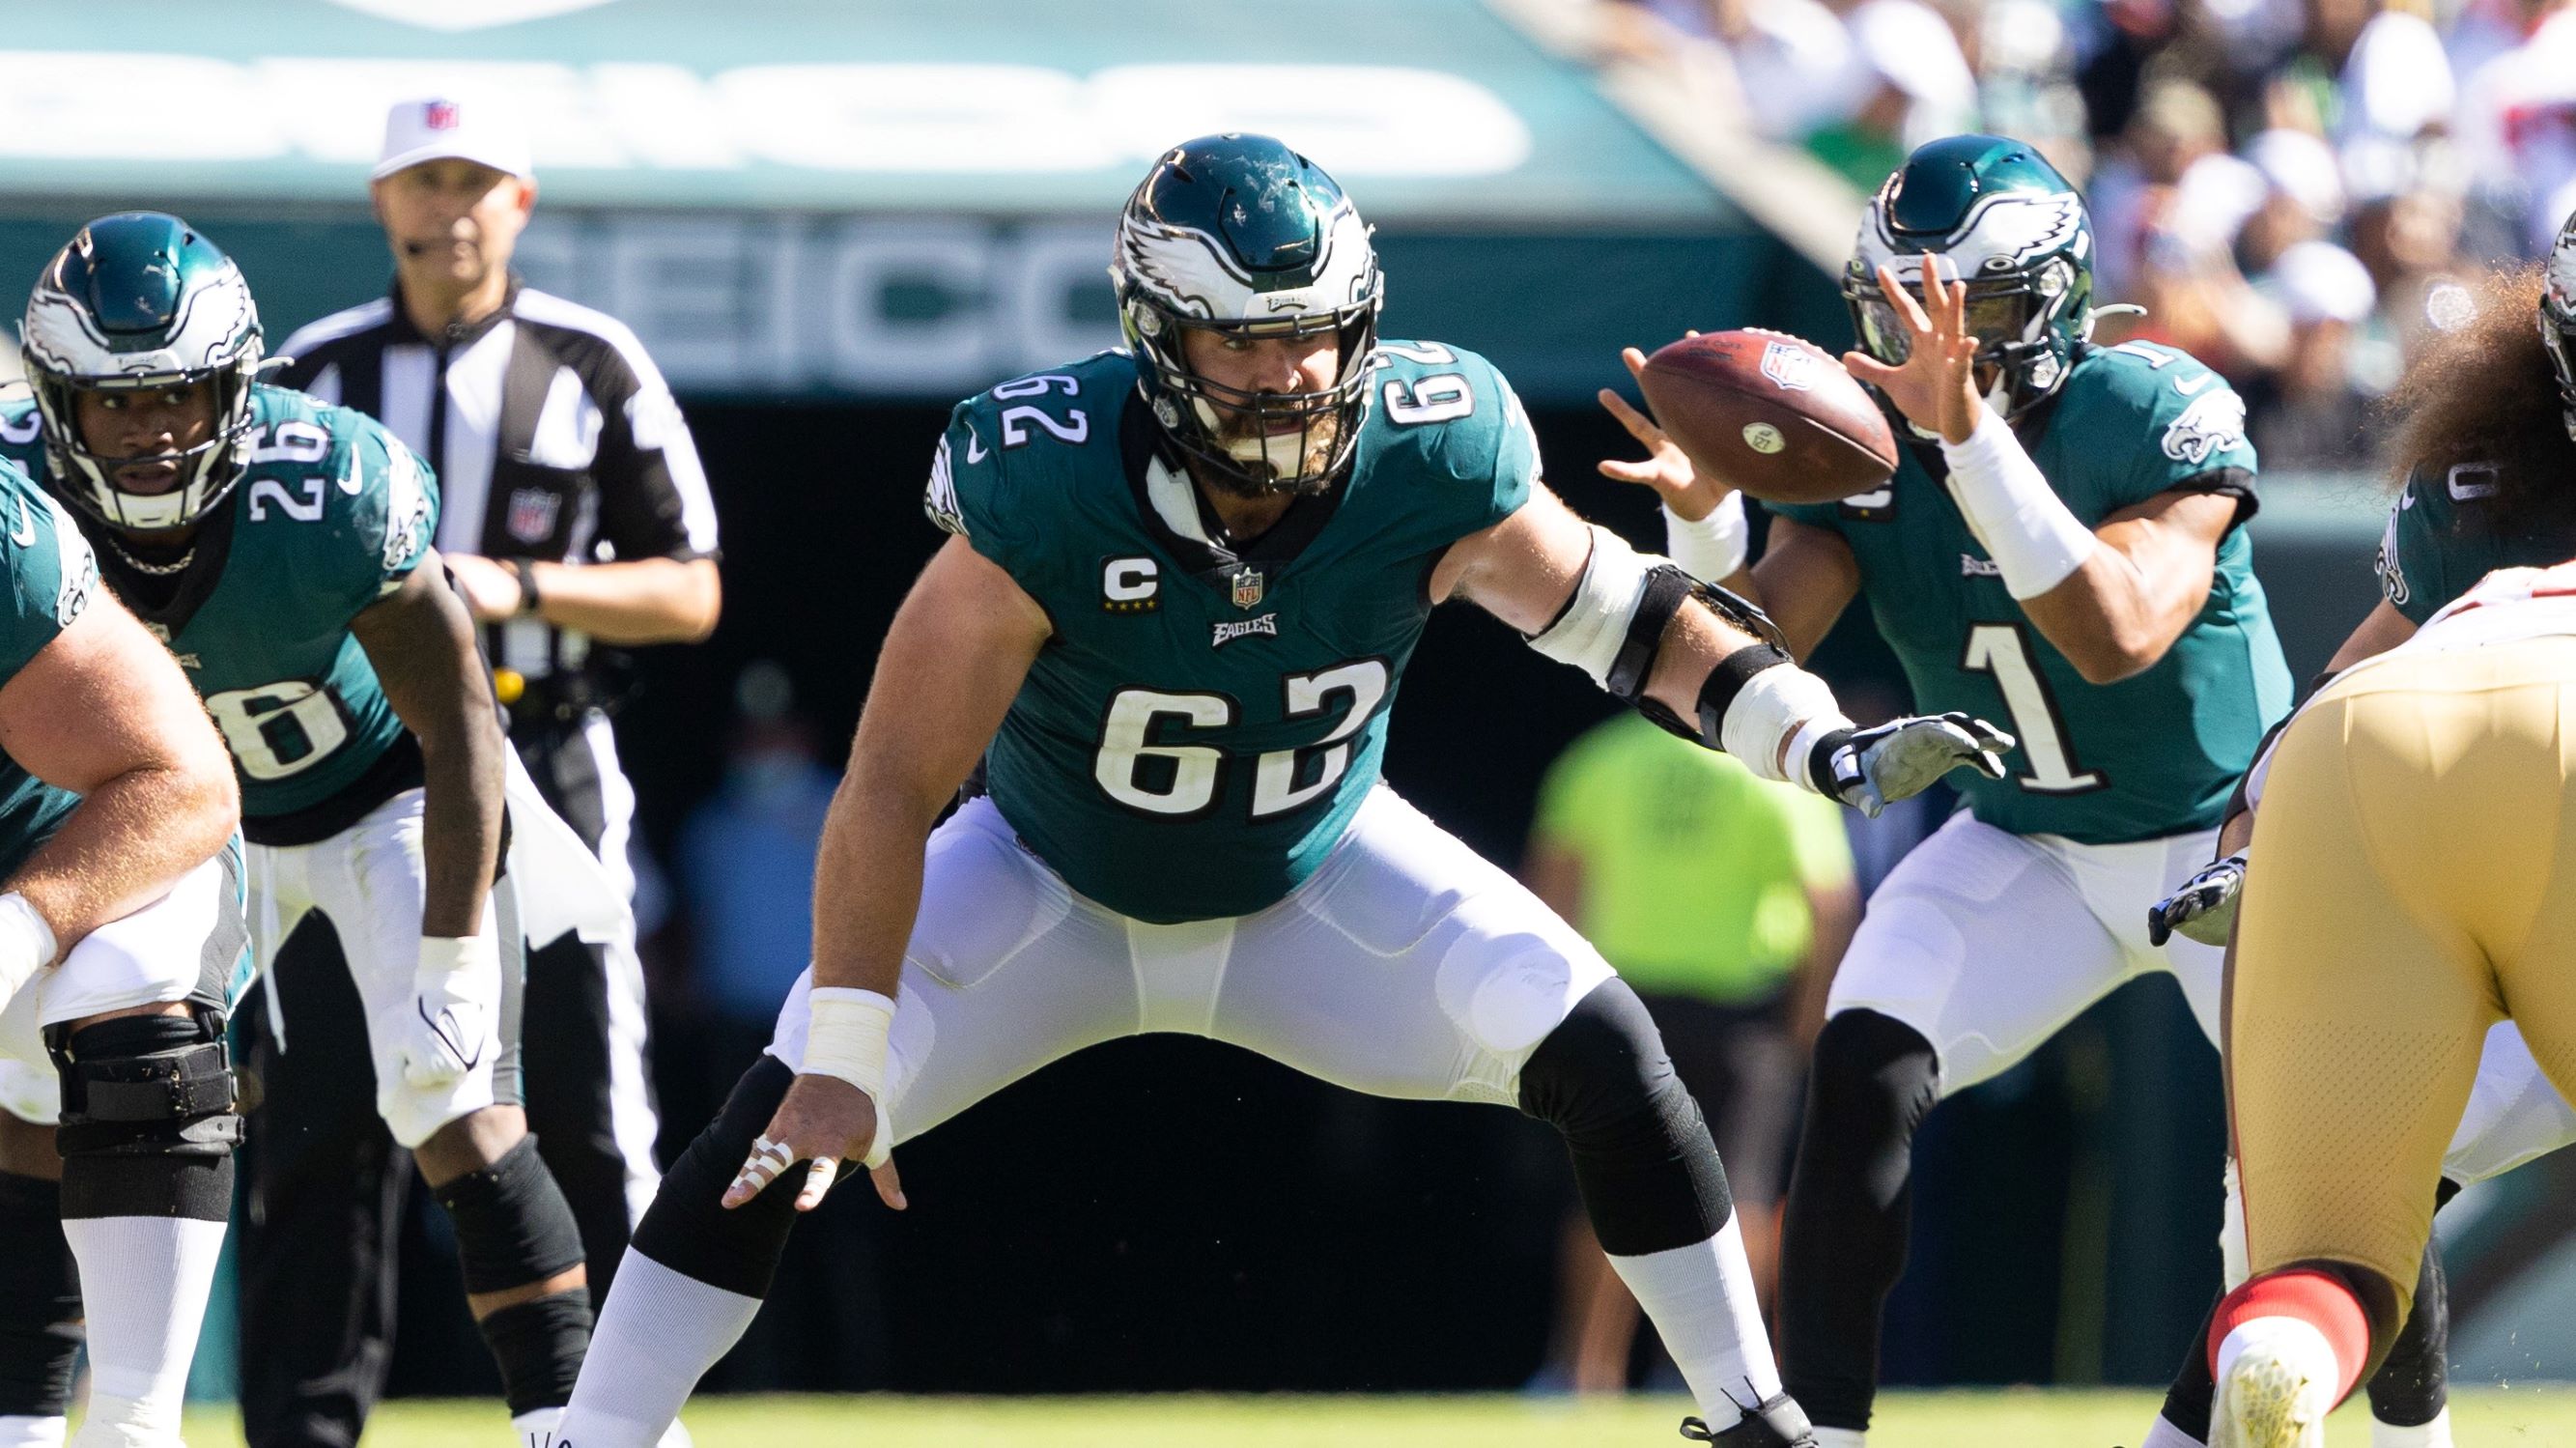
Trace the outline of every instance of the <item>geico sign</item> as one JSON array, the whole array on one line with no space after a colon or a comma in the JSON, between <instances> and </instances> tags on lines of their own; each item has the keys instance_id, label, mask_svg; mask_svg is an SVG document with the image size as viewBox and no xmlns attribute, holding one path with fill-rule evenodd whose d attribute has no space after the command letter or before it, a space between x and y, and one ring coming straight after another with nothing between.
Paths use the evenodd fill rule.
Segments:
<instances>
[{"instance_id":1,"label":"geico sign","mask_svg":"<svg viewBox=\"0 0 2576 1448\"><path fill-rule=\"evenodd\" d=\"M1014 226L965 219L856 220L791 216L660 217L585 214L541 208L518 251L518 263L534 285L600 307L631 325L677 388L690 392L832 392L957 396L1030 368L1089 354L1118 341L1106 272L1113 218Z\"/></svg>"},{"instance_id":2,"label":"geico sign","mask_svg":"<svg viewBox=\"0 0 2576 1448\"><path fill-rule=\"evenodd\" d=\"M717 173L766 166L853 173L1063 173L1130 167L1186 136L1230 128L1286 135L1328 168L1351 175L1454 177L1501 174L1527 159L1531 135L1520 117L1485 86L1454 74L1408 67L1203 64L1120 65L1083 74L1030 64L756 64L705 75L681 65L271 57L243 61L150 52L0 51L0 156L29 159L372 162L389 100L425 93L505 96L529 118L540 171L650 169ZM172 124L182 116L221 116L221 125Z\"/></svg>"}]
</instances>

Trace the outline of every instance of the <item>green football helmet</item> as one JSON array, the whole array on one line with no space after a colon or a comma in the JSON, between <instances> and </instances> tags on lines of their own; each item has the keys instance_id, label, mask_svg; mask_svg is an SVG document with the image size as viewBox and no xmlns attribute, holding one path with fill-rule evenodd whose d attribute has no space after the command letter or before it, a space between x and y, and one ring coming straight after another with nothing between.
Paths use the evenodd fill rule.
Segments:
<instances>
[{"instance_id":1,"label":"green football helmet","mask_svg":"<svg viewBox=\"0 0 2576 1448\"><path fill-rule=\"evenodd\" d=\"M261 330L251 294L235 262L187 222L163 213L134 212L106 216L84 226L44 269L30 297L21 333L23 358L39 406L54 491L121 531L151 531L188 526L229 493L243 470L238 446L251 426L252 389L262 356ZM76 423L75 396L85 391L134 393L191 386L212 380L217 414L212 435L196 446L153 457L103 457L89 449ZM178 483L165 491L138 494L118 486L119 470L140 463L175 463Z\"/></svg>"},{"instance_id":2,"label":"green football helmet","mask_svg":"<svg viewBox=\"0 0 2576 1448\"><path fill-rule=\"evenodd\" d=\"M1171 444L1222 482L1243 492L1315 491L1348 466L1371 399L1369 374L1384 286L1367 227L1332 177L1277 139L1230 132L1187 141L1164 154L1131 196L1120 218L1112 267L1124 336L1141 362L1139 388ZM1340 356L1333 384L1308 393L1247 392L1211 381L1189 366L1182 338L1194 328L1240 338L1337 336Z\"/></svg>"},{"instance_id":3,"label":"green football helmet","mask_svg":"<svg viewBox=\"0 0 2576 1448\"><path fill-rule=\"evenodd\" d=\"M1967 282L1967 323L1979 340L1978 366L1994 370L1986 401L2010 420L2052 395L2065 379L2093 327L2093 240L2085 204L2076 189L2031 146L2005 138L1971 133L1935 141L1916 149L1871 200L1841 286L1863 351L1885 363L1900 363L1910 348L1910 331L1879 285L1877 269L1889 264L1919 300L1921 255L1931 254L1939 277Z\"/></svg>"}]
</instances>

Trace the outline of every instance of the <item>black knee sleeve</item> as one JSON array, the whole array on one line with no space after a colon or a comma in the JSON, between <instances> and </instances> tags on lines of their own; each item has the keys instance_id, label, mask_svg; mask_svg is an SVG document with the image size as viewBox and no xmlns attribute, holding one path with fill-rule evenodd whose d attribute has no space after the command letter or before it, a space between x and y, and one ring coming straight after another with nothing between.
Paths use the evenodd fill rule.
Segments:
<instances>
[{"instance_id":1,"label":"black knee sleeve","mask_svg":"<svg viewBox=\"0 0 2576 1448\"><path fill-rule=\"evenodd\" d=\"M1909 1222L1911 1146L1915 1132L1938 1098L1938 1057L1929 1042L1910 1026L1872 1011L1853 1009L1828 1020L1815 1045L1806 1118L1785 1212L1780 1318L1784 1374L1791 1392L1820 1426L1865 1430L1874 1400L1883 1302L1904 1269Z\"/></svg>"},{"instance_id":2,"label":"black knee sleeve","mask_svg":"<svg viewBox=\"0 0 2576 1448\"><path fill-rule=\"evenodd\" d=\"M587 1289L556 1294L498 1309L477 1324L501 1372L507 1409L514 1416L539 1409L567 1405L592 1334L593 1314Z\"/></svg>"},{"instance_id":3,"label":"black knee sleeve","mask_svg":"<svg viewBox=\"0 0 2576 1448\"><path fill-rule=\"evenodd\" d=\"M82 1307L75 1264L60 1225L59 1192L55 1182L0 1172L0 1260L0 1416L59 1417L68 1411L78 1354L83 1340Z\"/></svg>"},{"instance_id":4,"label":"black knee sleeve","mask_svg":"<svg viewBox=\"0 0 2576 1448\"><path fill-rule=\"evenodd\" d=\"M435 1189L432 1194L453 1220L465 1289L472 1294L506 1291L538 1282L583 1263L583 1250L576 1225L559 1189L538 1156L536 1138L526 1135L491 1166L465 1173Z\"/></svg>"},{"instance_id":5,"label":"black knee sleeve","mask_svg":"<svg viewBox=\"0 0 2576 1448\"><path fill-rule=\"evenodd\" d=\"M242 1121L235 1109L235 1087L217 1016L202 1009L185 1016L148 1015L113 1019L75 1031L56 1027L48 1039L62 1083L62 1115L56 1143L65 1162L60 1215L70 1219L157 1215L224 1222L230 1213L233 1148L241 1139Z\"/></svg>"},{"instance_id":6,"label":"black knee sleeve","mask_svg":"<svg viewBox=\"0 0 2576 1448\"><path fill-rule=\"evenodd\" d=\"M1673 1070L1649 1011L1628 985L1615 977L1591 991L1537 1047L1521 1072L1520 1108L1557 1128L1567 1142L1587 1214L1604 1251L1618 1256L1639 1256L1703 1242L1723 1228L1733 1212L1724 1172L1699 1108Z\"/></svg>"},{"instance_id":7,"label":"black knee sleeve","mask_svg":"<svg viewBox=\"0 0 2576 1448\"><path fill-rule=\"evenodd\" d=\"M737 1084L717 1117L664 1174L656 1197L632 1236L632 1248L662 1265L698 1281L743 1296L765 1298L796 1216L793 1203L804 1174L791 1169L753 1200L729 1211L719 1202L769 1124L795 1077L792 1069L765 1053Z\"/></svg>"}]
</instances>

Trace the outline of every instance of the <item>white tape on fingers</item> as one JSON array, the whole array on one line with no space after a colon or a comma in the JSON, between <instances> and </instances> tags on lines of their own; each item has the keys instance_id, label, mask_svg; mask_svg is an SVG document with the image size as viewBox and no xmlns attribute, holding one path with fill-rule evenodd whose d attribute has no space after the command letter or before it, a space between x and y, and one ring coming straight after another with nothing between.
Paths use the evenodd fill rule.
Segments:
<instances>
[{"instance_id":1,"label":"white tape on fingers","mask_svg":"<svg viewBox=\"0 0 2576 1448\"><path fill-rule=\"evenodd\" d=\"M792 1152L782 1143L761 1136L756 1138L751 1152L735 1180L735 1186L750 1184L755 1194L763 1191L783 1173L793 1160Z\"/></svg>"}]
</instances>

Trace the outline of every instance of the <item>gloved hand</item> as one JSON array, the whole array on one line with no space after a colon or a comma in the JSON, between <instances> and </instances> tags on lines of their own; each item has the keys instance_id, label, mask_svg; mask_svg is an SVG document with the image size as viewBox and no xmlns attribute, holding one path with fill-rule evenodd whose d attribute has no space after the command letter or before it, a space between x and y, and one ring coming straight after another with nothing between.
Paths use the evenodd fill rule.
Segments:
<instances>
[{"instance_id":1,"label":"gloved hand","mask_svg":"<svg viewBox=\"0 0 2576 1448\"><path fill-rule=\"evenodd\" d=\"M1955 768L1968 765L1991 780L2005 775L2001 755L2015 746L2015 739L1987 722L1954 711L1936 716L1905 716L1875 727L1819 740L1818 749L1825 752L1834 796L1873 819L1890 803L1918 794Z\"/></svg>"},{"instance_id":2,"label":"gloved hand","mask_svg":"<svg viewBox=\"0 0 2576 1448\"><path fill-rule=\"evenodd\" d=\"M2245 876L2246 854L2241 851L2212 862L2188 878L2178 889L2149 908L2148 926L2151 943L2162 947L2175 932L2206 945L2225 947L2232 931Z\"/></svg>"},{"instance_id":3,"label":"gloved hand","mask_svg":"<svg viewBox=\"0 0 2576 1448\"><path fill-rule=\"evenodd\" d=\"M414 1010L393 1050L409 1086L432 1090L450 1084L480 1065L497 1015L502 985L497 943L490 935L463 938L423 936L414 985Z\"/></svg>"}]
</instances>

